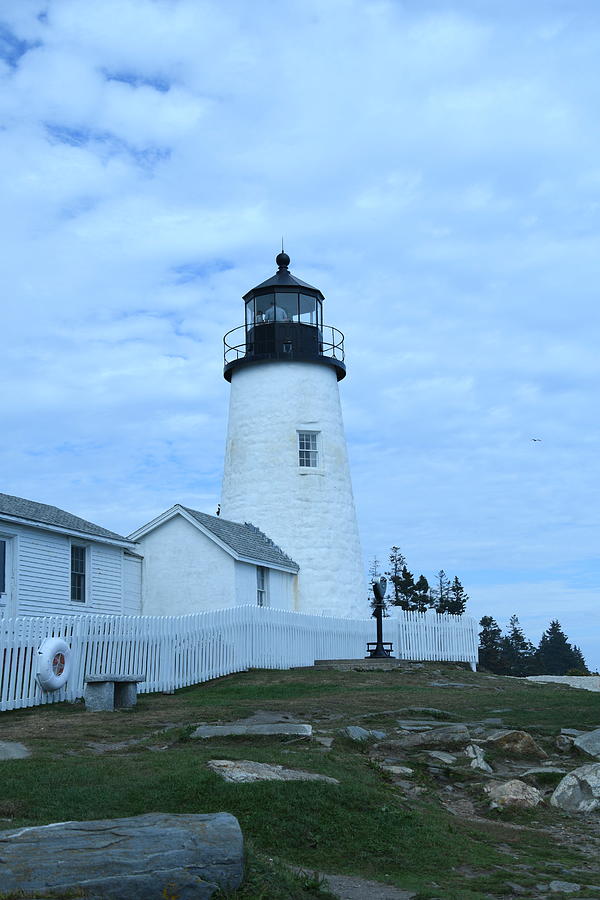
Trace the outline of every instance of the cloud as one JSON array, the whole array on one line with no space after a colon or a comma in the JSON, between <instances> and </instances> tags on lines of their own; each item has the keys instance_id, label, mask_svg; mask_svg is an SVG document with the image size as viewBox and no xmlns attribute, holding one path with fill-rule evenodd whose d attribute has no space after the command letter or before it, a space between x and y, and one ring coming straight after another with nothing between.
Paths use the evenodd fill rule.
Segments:
<instances>
[{"instance_id":1,"label":"cloud","mask_svg":"<svg viewBox=\"0 0 600 900\"><path fill-rule=\"evenodd\" d=\"M441 567L461 577L477 610L503 615L506 584L520 585L515 611L528 621L546 617L544 586L551 581L556 604L569 586L565 631L571 636L570 617L589 615L598 580L597 363L600 178L595 90L600 24L592 4L530 6L342 0L224 5L194 0L112 0L90 5L69 0L23 1L3 9L0 51L0 183L5 207L0 233L5 261L2 336L3 491L61 505L117 531L129 531L176 501L211 510L218 502L229 390L221 375L223 333L242 322L241 294L269 275L282 233L296 274L325 291L327 321L346 332L348 376L341 386L365 556L382 555L399 543L413 568L430 576Z\"/></svg>"}]
</instances>

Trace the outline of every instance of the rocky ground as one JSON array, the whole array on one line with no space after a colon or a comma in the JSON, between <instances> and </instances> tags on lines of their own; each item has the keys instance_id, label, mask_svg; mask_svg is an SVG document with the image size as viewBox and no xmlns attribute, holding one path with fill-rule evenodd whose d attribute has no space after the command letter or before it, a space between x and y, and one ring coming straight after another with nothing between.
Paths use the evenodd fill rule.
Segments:
<instances>
[{"instance_id":1,"label":"rocky ground","mask_svg":"<svg viewBox=\"0 0 600 900\"><path fill-rule=\"evenodd\" d=\"M111 806L104 795L85 800L94 819L163 808L179 790L182 798L170 811L208 811L208 798L239 817L244 833L262 859L315 875L309 887L261 893L250 887L239 898L334 897L356 900L538 898L600 898L600 714L595 696L579 690L469 672L456 666L409 664L398 673L289 671L244 673L168 696L143 696L135 713L88 714L78 704L3 714L0 747L0 774L27 772L26 766L39 764L35 777L42 794L45 779L65 782L65 775L51 770L69 762L103 776L108 763L117 798ZM1 827L78 817L78 797L55 814L53 805L33 812L17 779L5 779L0 802ZM340 855L340 825L333 825L332 812L347 809L357 835L355 850ZM381 840L366 848L368 829L358 834L361 812L351 794L360 778L365 819L380 831ZM153 786L147 801L126 791L138 774ZM196 778L207 788L190 799L176 784L178 766L183 786ZM394 862L394 840L403 840L405 826L423 835L399 849ZM320 827L294 830L297 820L308 808ZM420 864L413 859L421 841L429 848ZM448 855L454 839L462 848L463 859ZM255 808L267 798L271 808L261 819ZM271 812L280 832L264 820ZM159 784L164 777L166 786L162 801ZM288 800L293 789L296 807Z\"/></svg>"}]
</instances>

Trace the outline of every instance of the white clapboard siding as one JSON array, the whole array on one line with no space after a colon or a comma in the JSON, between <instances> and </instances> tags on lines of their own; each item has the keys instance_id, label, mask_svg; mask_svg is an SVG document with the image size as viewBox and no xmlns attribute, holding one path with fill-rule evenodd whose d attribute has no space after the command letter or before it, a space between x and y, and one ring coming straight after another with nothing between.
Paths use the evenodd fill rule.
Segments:
<instances>
[{"instance_id":1,"label":"white clapboard siding","mask_svg":"<svg viewBox=\"0 0 600 900\"><path fill-rule=\"evenodd\" d=\"M241 606L226 609L173 617L82 615L35 616L0 619L0 711L66 700L74 700L83 696L85 674L145 674L145 680L139 687L141 692L169 691L253 667L280 669L313 665L315 659L360 659L365 656L366 642L375 638L373 620L336 619L267 608ZM465 661L475 668L477 660L478 633L475 621L467 617L443 616L401 612L397 618L387 619L384 627L386 640L393 640L398 658L425 660ZM47 636L59 636L66 640L72 650L72 671L65 687L55 692L43 692L37 682L37 649Z\"/></svg>"},{"instance_id":2,"label":"white clapboard siding","mask_svg":"<svg viewBox=\"0 0 600 900\"><path fill-rule=\"evenodd\" d=\"M123 612L124 573L123 568L123 548L91 541L83 542L89 545L87 599L85 605L71 603L70 595L71 540L68 536L43 530L23 527L18 529L16 545L17 551L17 611L20 616L47 616L50 611L54 614L80 615L82 611L117 615ZM139 606L130 612L139 612Z\"/></svg>"},{"instance_id":3,"label":"white clapboard siding","mask_svg":"<svg viewBox=\"0 0 600 900\"><path fill-rule=\"evenodd\" d=\"M123 561L123 615L139 615L141 611L142 595L142 558L124 554Z\"/></svg>"}]
</instances>

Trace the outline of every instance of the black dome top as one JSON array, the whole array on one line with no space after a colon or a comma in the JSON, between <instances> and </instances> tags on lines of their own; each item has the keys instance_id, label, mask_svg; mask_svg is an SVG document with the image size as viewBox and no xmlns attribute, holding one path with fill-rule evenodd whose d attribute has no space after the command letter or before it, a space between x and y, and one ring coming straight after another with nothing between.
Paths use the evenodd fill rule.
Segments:
<instances>
[{"instance_id":1,"label":"black dome top","mask_svg":"<svg viewBox=\"0 0 600 900\"><path fill-rule=\"evenodd\" d=\"M297 278L290 273L288 269L290 258L288 254L284 252L280 252L275 259L278 266L278 271L271 277L248 291L243 297L244 300L248 299L256 292L261 293L276 289L274 290L292 291L300 289L304 292L312 293L322 300L324 299L322 292L317 288L310 285Z\"/></svg>"}]
</instances>

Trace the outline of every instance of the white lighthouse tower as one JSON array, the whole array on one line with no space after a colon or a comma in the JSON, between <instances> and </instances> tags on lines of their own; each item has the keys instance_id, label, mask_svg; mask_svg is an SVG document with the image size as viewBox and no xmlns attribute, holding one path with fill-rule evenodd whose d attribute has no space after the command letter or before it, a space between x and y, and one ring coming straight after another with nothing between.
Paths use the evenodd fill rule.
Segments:
<instances>
[{"instance_id":1,"label":"white lighthouse tower","mask_svg":"<svg viewBox=\"0 0 600 900\"><path fill-rule=\"evenodd\" d=\"M301 612L363 618L370 614L353 496L338 388L346 373L342 332L323 324L323 294L289 273L289 256L283 252L277 255L278 272L245 294L245 324L226 334L224 376L231 384L230 407L220 514L229 520L254 523L300 566L295 609Z\"/></svg>"}]
</instances>

